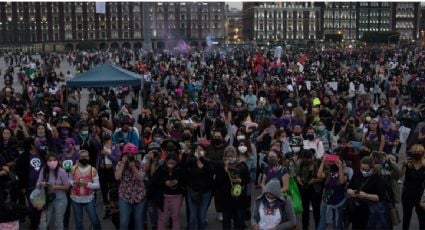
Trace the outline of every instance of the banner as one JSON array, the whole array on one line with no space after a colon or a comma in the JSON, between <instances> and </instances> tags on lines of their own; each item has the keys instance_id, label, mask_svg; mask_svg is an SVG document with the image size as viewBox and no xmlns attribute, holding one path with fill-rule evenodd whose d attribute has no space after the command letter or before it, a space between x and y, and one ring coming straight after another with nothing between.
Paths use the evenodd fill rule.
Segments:
<instances>
[{"instance_id":1,"label":"banner","mask_svg":"<svg viewBox=\"0 0 425 230\"><path fill-rule=\"evenodd\" d=\"M106 2L96 2L96 13L101 14L106 14Z\"/></svg>"}]
</instances>

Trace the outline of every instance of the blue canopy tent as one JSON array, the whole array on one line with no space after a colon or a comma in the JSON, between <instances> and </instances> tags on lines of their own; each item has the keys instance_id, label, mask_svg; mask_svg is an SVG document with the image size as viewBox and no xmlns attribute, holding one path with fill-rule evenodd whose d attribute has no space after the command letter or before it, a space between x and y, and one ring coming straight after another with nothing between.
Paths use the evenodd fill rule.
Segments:
<instances>
[{"instance_id":1,"label":"blue canopy tent","mask_svg":"<svg viewBox=\"0 0 425 230\"><path fill-rule=\"evenodd\" d=\"M86 72L81 73L74 78L66 81L66 89L73 88L101 88L108 87L125 86L142 87L142 78L140 75L117 66L107 63L92 69ZM68 110L68 103L66 103L66 110Z\"/></svg>"},{"instance_id":2,"label":"blue canopy tent","mask_svg":"<svg viewBox=\"0 0 425 230\"><path fill-rule=\"evenodd\" d=\"M142 81L141 76L135 73L114 65L107 63L83 73L68 81L66 83L67 88L96 88L103 87L126 86L137 86L141 87Z\"/></svg>"}]
</instances>

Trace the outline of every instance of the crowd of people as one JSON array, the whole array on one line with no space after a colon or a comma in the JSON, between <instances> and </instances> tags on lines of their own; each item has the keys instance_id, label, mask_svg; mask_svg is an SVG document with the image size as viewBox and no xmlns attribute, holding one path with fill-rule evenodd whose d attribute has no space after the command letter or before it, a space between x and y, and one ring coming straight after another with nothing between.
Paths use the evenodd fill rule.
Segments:
<instances>
[{"instance_id":1,"label":"crowd of people","mask_svg":"<svg viewBox=\"0 0 425 230\"><path fill-rule=\"evenodd\" d=\"M84 229L83 214L87 213L92 229L102 229L100 218L110 219L117 229L208 229L207 212L214 207L223 229L327 229L390 229L402 223L402 229L409 229L414 207L421 229L425 229L425 132L424 119L425 49L411 46L392 48L339 48L283 49L213 48L206 50L135 52L126 50L111 52L75 52L64 54L42 54L40 60L29 54L5 54L4 87L0 93L0 202L1 210L17 210L13 216L10 212L0 213L0 227L15 229L28 217L30 229ZM120 87L115 89L101 88L89 89L87 108L80 108L81 89L66 89L65 82L77 73L87 71L105 62L110 62L140 74L143 84L141 88ZM61 72L60 67L64 63L75 67L75 73ZM184 209L186 219L180 219Z\"/></svg>"}]
</instances>

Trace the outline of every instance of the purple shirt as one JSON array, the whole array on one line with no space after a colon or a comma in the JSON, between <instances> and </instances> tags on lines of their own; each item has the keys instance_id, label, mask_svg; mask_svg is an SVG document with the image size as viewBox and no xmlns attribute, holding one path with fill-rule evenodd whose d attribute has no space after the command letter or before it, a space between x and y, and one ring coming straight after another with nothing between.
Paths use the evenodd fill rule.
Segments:
<instances>
[{"instance_id":1,"label":"purple shirt","mask_svg":"<svg viewBox=\"0 0 425 230\"><path fill-rule=\"evenodd\" d=\"M40 183L46 180L43 177L43 171L47 169L48 170L49 170L49 173L47 177L48 178L47 182L50 184L55 185L65 185L69 186L69 179L67 174L63 168L59 168L58 171L58 175L56 178L54 171L52 171L48 169L47 165L46 167L41 170L37 183ZM66 192L63 190L57 190L55 191L57 199L58 198L66 198Z\"/></svg>"}]
</instances>

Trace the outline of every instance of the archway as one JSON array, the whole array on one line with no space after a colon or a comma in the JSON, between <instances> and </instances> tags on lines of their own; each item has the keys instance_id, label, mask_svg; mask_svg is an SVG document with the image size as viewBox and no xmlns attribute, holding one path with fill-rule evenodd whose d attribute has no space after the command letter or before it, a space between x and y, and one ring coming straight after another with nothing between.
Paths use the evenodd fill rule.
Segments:
<instances>
[{"instance_id":1,"label":"archway","mask_svg":"<svg viewBox=\"0 0 425 230\"><path fill-rule=\"evenodd\" d=\"M131 48L131 44L127 42L126 42L122 44L122 48L129 49Z\"/></svg>"},{"instance_id":2,"label":"archway","mask_svg":"<svg viewBox=\"0 0 425 230\"><path fill-rule=\"evenodd\" d=\"M101 50L107 49L107 44L105 43L100 43L99 48Z\"/></svg>"},{"instance_id":3,"label":"archway","mask_svg":"<svg viewBox=\"0 0 425 230\"><path fill-rule=\"evenodd\" d=\"M110 47L112 49L119 49L119 44L115 42L113 42Z\"/></svg>"},{"instance_id":4,"label":"archway","mask_svg":"<svg viewBox=\"0 0 425 230\"><path fill-rule=\"evenodd\" d=\"M134 42L133 48L136 50L140 50L142 47L142 43L138 42L136 42L135 44Z\"/></svg>"}]
</instances>

